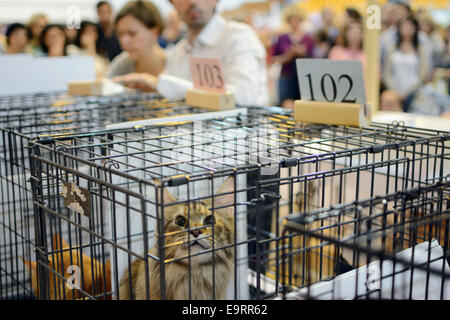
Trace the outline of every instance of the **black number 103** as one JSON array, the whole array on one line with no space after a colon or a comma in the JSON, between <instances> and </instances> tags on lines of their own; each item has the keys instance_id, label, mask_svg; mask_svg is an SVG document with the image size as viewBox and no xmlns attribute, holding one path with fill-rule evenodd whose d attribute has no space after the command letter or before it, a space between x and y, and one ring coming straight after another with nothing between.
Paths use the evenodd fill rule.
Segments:
<instances>
[{"instance_id":1,"label":"black number 103","mask_svg":"<svg viewBox=\"0 0 450 320\"><path fill-rule=\"evenodd\" d=\"M200 64L195 64L198 79L200 86L204 87L220 89L224 86L224 82L222 78L220 68L218 65Z\"/></svg>"}]
</instances>

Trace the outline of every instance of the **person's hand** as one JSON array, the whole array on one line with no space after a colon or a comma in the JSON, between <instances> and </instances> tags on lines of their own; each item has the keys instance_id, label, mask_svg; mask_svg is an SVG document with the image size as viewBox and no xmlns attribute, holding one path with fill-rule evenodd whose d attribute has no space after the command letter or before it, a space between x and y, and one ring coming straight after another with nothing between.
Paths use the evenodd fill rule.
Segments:
<instances>
[{"instance_id":1,"label":"person's hand","mask_svg":"<svg viewBox=\"0 0 450 320\"><path fill-rule=\"evenodd\" d=\"M445 111L442 115L441 113L441 117L446 119L450 120L450 111L446 112Z\"/></svg>"},{"instance_id":2,"label":"person's hand","mask_svg":"<svg viewBox=\"0 0 450 320\"><path fill-rule=\"evenodd\" d=\"M299 44L301 45L295 44L293 44L290 50L291 50L291 54L296 58L297 57L301 57L306 56L307 52L307 50L306 46Z\"/></svg>"},{"instance_id":3,"label":"person's hand","mask_svg":"<svg viewBox=\"0 0 450 320\"><path fill-rule=\"evenodd\" d=\"M402 103L406 100L407 96L406 94L401 94L399 93L398 95L399 99Z\"/></svg>"},{"instance_id":4,"label":"person's hand","mask_svg":"<svg viewBox=\"0 0 450 320\"><path fill-rule=\"evenodd\" d=\"M402 106L402 102L398 93L393 90L386 90L381 94L380 105L380 110L385 111L392 111L401 112L403 111Z\"/></svg>"},{"instance_id":5,"label":"person's hand","mask_svg":"<svg viewBox=\"0 0 450 320\"><path fill-rule=\"evenodd\" d=\"M132 73L121 76L118 76L113 78L112 80L125 86L130 88L135 89L141 90L147 92L155 92L158 80L156 76L151 75L147 73Z\"/></svg>"},{"instance_id":6,"label":"person's hand","mask_svg":"<svg viewBox=\"0 0 450 320\"><path fill-rule=\"evenodd\" d=\"M295 106L294 100L290 99L286 99L282 102L281 107L287 109L294 110L294 104Z\"/></svg>"}]
</instances>

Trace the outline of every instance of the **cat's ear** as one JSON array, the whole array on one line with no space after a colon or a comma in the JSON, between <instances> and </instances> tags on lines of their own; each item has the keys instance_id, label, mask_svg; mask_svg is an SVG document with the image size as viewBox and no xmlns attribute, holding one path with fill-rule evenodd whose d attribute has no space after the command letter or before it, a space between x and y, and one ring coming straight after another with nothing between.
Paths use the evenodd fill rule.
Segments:
<instances>
[{"instance_id":1,"label":"cat's ear","mask_svg":"<svg viewBox=\"0 0 450 320\"><path fill-rule=\"evenodd\" d=\"M230 175L230 177L226 179L215 193L215 194L219 195L214 197L214 207L218 207L227 206L234 204L235 196L234 197L235 191L234 193L235 189L234 177Z\"/></svg>"},{"instance_id":2,"label":"cat's ear","mask_svg":"<svg viewBox=\"0 0 450 320\"><path fill-rule=\"evenodd\" d=\"M164 204L168 204L173 203L179 201L179 200L168 191L167 187L164 187L163 190L163 200ZM158 186L162 186L162 185L161 181L155 178L153 178L153 180ZM160 190L157 190L157 198L159 199L160 194ZM160 203L160 201L157 202Z\"/></svg>"}]
</instances>

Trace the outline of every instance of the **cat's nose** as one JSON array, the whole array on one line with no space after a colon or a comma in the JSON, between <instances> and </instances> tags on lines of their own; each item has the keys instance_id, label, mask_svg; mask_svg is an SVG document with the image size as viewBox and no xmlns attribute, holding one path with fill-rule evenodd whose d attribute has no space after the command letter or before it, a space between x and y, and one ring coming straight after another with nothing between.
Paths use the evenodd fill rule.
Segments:
<instances>
[{"instance_id":1,"label":"cat's nose","mask_svg":"<svg viewBox=\"0 0 450 320\"><path fill-rule=\"evenodd\" d=\"M193 236L197 238L201 233L202 235L202 231L198 229L196 230L191 230L190 232Z\"/></svg>"}]
</instances>

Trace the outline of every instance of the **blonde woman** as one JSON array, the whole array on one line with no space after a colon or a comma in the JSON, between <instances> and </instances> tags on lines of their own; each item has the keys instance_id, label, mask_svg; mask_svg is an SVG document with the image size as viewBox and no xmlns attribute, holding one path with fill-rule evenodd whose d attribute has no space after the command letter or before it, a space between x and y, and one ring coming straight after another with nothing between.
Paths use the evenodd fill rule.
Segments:
<instances>
[{"instance_id":1,"label":"blonde woman","mask_svg":"<svg viewBox=\"0 0 450 320\"><path fill-rule=\"evenodd\" d=\"M305 31L302 26L304 19L303 13L297 5L292 5L285 10L284 18L289 27L289 31L279 36L273 48L273 62L281 64L282 67L278 85L280 105L290 109L293 100L298 100L300 96L295 59L300 58L312 58L314 53L314 40Z\"/></svg>"},{"instance_id":2,"label":"blonde woman","mask_svg":"<svg viewBox=\"0 0 450 320\"><path fill-rule=\"evenodd\" d=\"M29 21L27 25L28 30L29 34L29 41L27 46L25 52L30 54L39 55L43 54L43 53L40 41L42 32L46 26L49 22L47 16L43 14L39 13L32 16Z\"/></svg>"}]
</instances>

